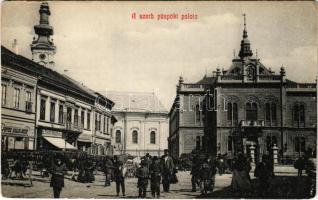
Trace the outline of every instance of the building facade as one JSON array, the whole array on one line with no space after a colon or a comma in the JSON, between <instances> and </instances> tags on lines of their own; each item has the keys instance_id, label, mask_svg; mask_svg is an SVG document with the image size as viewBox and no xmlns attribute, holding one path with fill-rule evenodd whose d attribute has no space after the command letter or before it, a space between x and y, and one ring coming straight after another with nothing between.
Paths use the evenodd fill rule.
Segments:
<instances>
[{"instance_id":1,"label":"building facade","mask_svg":"<svg viewBox=\"0 0 318 200\"><path fill-rule=\"evenodd\" d=\"M2 138L1 147L1 151L7 151L13 149L22 149L31 150L35 149L35 120L36 122L35 114L36 110L35 106L36 98L36 94L37 76L34 74L26 74L22 72L18 66L11 67L6 64L15 58L2 49L1 79L2 92L1 99L1 140Z\"/></svg>"},{"instance_id":2,"label":"building facade","mask_svg":"<svg viewBox=\"0 0 318 200\"><path fill-rule=\"evenodd\" d=\"M279 161L283 161L283 159L295 159L307 151L315 155L317 134L316 130L317 126L317 83L297 83L286 78L286 72L284 67L282 66L279 73L275 73L261 63L259 58L253 56L245 24L243 32L243 38L241 42L241 48L238 56L232 60L232 66L227 70L222 71L217 68L215 79L207 92L204 105L205 115L205 135L208 143L206 151L215 155L218 154L226 154L230 156L234 156L239 152L243 152L248 156L252 157L255 162L259 161L263 154L271 155L276 151Z\"/></svg>"},{"instance_id":3,"label":"building facade","mask_svg":"<svg viewBox=\"0 0 318 200\"><path fill-rule=\"evenodd\" d=\"M114 125L112 133L113 137L114 154L128 154L136 156L144 156L147 152L151 155L163 155L163 151L168 148L167 144L168 130L168 112L162 105L154 93L141 93L107 92L106 96L116 103L113 109L113 113L117 120L117 121Z\"/></svg>"},{"instance_id":4,"label":"building facade","mask_svg":"<svg viewBox=\"0 0 318 200\"><path fill-rule=\"evenodd\" d=\"M19 55L4 47L1 47L2 69L2 144L3 150L20 149L53 150L75 150L79 149L87 152L91 154L106 155L112 154L111 139L111 134L112 127L116 120L112 115L111 111L114 103L104 96L86 87L81 83L64 74L57 72L54 68L54 62L53 57L56 49L50 37L53 35L53 27L49 25L49 19L50 11L47 3L42 3L39 10L40 16L40 25L34 26L35 33L39 36L31 43L32 60Z\"/></svg>"},{"instance_id":5,"label":"building facade","mask_svg":"<svg viewBox=\"0 0 318 200\"><path fill-rule=\"evenodd\" d=\"M286 78L286 71L284 67L281 68L279 73L275 73L261 63L258 57L253 55L248 37L245 22L244 24L243 37L240 50L239 55L232 60L232 65L226 70L217 69L209 79L206 87L197 85L193 86L201 89L204 94L202 101L203 138L204 144L200 146L206 152L214 155L221 154L226 154L231 157L239 152L243 152L248 156L252 156L254 161L259 161L263 154L272 154L275 149L278 155L278 160L283 161L283 159L294 159L308 151L315 155L317 134L317 83L297 83ZM170 113L170 127L169 148L173 154L180 156L180 150L184 142L181 139L173 140L175 138L179 138L176 130L180 130L180 119L177 124L174 119L181 115L187 102L177 96L176 100ZM194 149L199 145L199 137L195 135L191 139L197 138L197 144L191 148ZM181 80L178 87L184 85ZM193 111L192 120L196 116Z\"/></svg>"},{"instance_id":6,"label":"building facade","mask_svg":"<svg viewBox=\"0 0 318 200\"><path fill-rule=\"evenodd\" d=\"M172 106L169 113L169 139L168 137L170 155L176 158L184 154L188 154L195 150L199 151L203 150L205 145L202 103L205 94L206 88L210 87L212 77L204 76L201 80L195 83L184 83L183 77L180 77L179 82L177 86L176 93L176 97Z\"/></svg>"}]
</instances>

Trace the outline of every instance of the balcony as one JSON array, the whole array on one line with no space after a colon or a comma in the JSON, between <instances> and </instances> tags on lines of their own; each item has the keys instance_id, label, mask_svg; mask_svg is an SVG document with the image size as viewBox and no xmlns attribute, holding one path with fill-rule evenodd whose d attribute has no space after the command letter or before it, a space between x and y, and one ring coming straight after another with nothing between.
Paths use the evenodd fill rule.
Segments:
<instances>
[{"instance_id":1,"label":"balcony","mask_svg":"<svg viewBox=\"0 0 318 200\"><path fill-rule=\"evenodd\" d=\"M68 131L77 132L81 132L83 131L83 127L79 124L75 124L71 122L67 121L65 125L65 129Z\"/></svg>"},{"instance_id":2,"label":"balcony","mask_svg":"<svg viewBox=\"0 0 318 200\"><path fill-rule=\"evenodd\" d=\"M28 101L24 102L27 103L25 105L25 109L26 113L32 113L32 106L33 102Z\"/></svg>"},{"instance_id":3,"label":"balcony","mask_svg":"<svg viewBox=\"0 0 318 200\"><path fill-rule=\"evenodd\" d=\"M264 127L265 125L264 120L243 120L240 122L240 126L243 127Z\"/></svg>"}]
</instances>

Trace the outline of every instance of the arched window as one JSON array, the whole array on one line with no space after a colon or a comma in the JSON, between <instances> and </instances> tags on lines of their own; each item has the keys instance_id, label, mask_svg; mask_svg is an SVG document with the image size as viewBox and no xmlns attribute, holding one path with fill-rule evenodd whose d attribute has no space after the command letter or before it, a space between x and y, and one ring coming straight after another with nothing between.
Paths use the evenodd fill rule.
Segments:
<instances>
[{"instance_id":1,"label":"arched window","mask_svg":"<svg viewBox=\"0 0 318 200\"><path fill-rule=\"evenodd\" d=\"M294 105L293 108L293 121L294 121L298 122L299 118L298 119L299 113L299 106L298 105Z\"/></svg>"},{"instance_id":2,"label":"arched window","mask_svg":"<svg viewBox=\"0 0 318 200\"><path fill-rule=\"evenodd\" d=\"M150 144L155 144L156 142L156 135L155 131L151 131L150 134Z\"/></svg>"},{"instance_id":3,"label":"arched window","mask_svg":"<svg viewBox=\"0 0 318 200\"><path fill-rule=\"evenodd\" d=\"M227 114L227 118L228 120L232 120L232 103L228 103Z\"/></svg>"},{"instance_id":4,"label":"arched window","mask_svg":"<svg viewBox=\"0 0 318 200\"><path fill-rule=\"evenodd\" d=\"M265 114L266 116L265 117L266 121L270 121L270 104L268 103L266 103L265 108Z\"/></svg>"},{"instance_id":5,"label":"arched window","mask_svg":"<svg viewBox=\"0 0 318 200\"><path fill-rule=\"evenodd\" d=\"M257 120L257 104L255 103L246 103L246 120Z\"/></svg>"},{"instance_id":6,"label":"arched window","mask_svg":"<svg viewBox=\"0 0 318 200\"><path fill-rule=\"evenodd\" d=\"M276 104L274 103L272 103L271 106L271 116L272 120L276 120L277 118L276 108Z\"/></svg>"},{"instance_id":7,"label":"arched window","mask_svg":"<svg viewBox=\"0 0 318 200\"><path fill-rule=\"evenodd\" d=\"M266 103L265 108L265 117L266 121L276 121L277 118L276 105L275 103Z\"/></svg>"},{"instance_id":8,"label":"arched window","mask_svg":"<svg viewBox=\"0 0 318 200\"><path fill-rule=\"evenodd\" d=\"M135 129L132 133L132 143L134 144L138 144L138 133Z\"/></svg>"},{"instance_id":9,"label":"arched window","mask_svg":"<svg viewBox=\"0 0 318 200\"><path fill-rule=\"evenodd\" d=\"M121 143L121 131L119 130L117 130L115 136L115 142L117 143Z\"/></svg>"},{"instance_id":10,"label":"arched window","mask_svg":"<svg viewBox=\"0 0 318 200\"><path fill-rule=\"evenodd\" d=\"M232 121L237 121L238 119L238 108L237 103L228 103L227 119L231 121L234 120Z\"/></svg>"},{"instance_id":11,"label":"arched window","mask_svg":"<svg viewBox=\"0 0 318 200\"><path fill-rule=\"evenodd\" d=\"M196 139L196 149L199 150L200 150L201 146L201 140L200 136L197 136Z\"/></svg>"},{"instance_id":12,"label":"arched window","mask_svg":"<svg viewBox=\"0 0 318 200\"><path fill-rule=\"evenodd\" d=\"M299 120L300 122L304 122L305 120L305 112L304 105L300 105L299 108Z\"/></svg>"},{"instance_id":13,"label":"arched window","mask_svg":"<svg viewBox=\"0 0 318 200\"><path fill-rule=\"evenodd\" d=\"M237 103L233 103L233 120L236 121L238 120L238 108Z\"/></svg>"}]
</instances>

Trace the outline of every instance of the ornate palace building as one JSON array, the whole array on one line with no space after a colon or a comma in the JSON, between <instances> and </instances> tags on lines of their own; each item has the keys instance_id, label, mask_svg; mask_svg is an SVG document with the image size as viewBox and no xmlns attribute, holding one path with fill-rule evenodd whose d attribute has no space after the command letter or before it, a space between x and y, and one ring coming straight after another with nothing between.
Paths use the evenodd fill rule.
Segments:
<instances>
[{"instance_id":1,"label":"ornate palace building","mask_svg":"<svg viewBox=\"0 0 318 200\"><path fill-rule=\"evenodd\" d=\"M278 160L287 158L294 159L306 151L311 152L316 151L317 127L317 83L299 83L286 79L286 72L283 66L278 74L263 65L258 57L253 55L248 38L245 22L239 55L232 60L232 65L226 70L217 69L213 77L206 77L208 84L186 84L181 80L177 88L177 97L170 112L170 125L169 148L175 156L191 151L191 147L185 150L189 140L182 138L181 131L185 126L189 133L187 137L192 138L192 149L197 148L212 154L225 154L232 156L238 152L243 152L257 161L264 154L270 154L275 150L278 155ZM202 118L204 124L195 130L195 122ZM189 97L185 97L184 92L188 91ZM199 93L205 95L198 97L194 96ZM186 102L191 101L190 109ZM201 103L195 99L200 98Z\"/></svg>"}]
</instances>

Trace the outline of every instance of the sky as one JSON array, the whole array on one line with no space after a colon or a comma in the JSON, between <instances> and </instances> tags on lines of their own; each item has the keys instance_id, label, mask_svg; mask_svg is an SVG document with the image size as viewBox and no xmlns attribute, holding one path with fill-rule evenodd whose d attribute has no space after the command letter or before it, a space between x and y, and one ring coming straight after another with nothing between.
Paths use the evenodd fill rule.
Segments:
<instances>
[{"instance_id":1,"label":"sky","mask_svg":"<svg viewBox=\"0 0 318 200\"><path fill-rule=\"evenodd\" d=\"M247 30L254 56L257 49L259 59L266 67L270 68L278 73L281 66L285 67L288 79L300 82L314 82L317 75L318 57L317 52L317 9L314 2L270 2L266 1L258 2L208 2L204 1L198 2L85 2L58 1L49 3L51 12L50 25L54 27L54 33L53 37L57 50L55 57L55 70L62 72L68 70L67 75L81 82L91 89L98 91L112 91L155 92L168 111L176 95L176 87L180 75L184 78L185 82L194 83L201 79L205 74L210 75L218 67L226 69L230 67L234 51L238 53L242 37L243 23L242 13L247 14ZM2 3L1 12L1 44L10 49L15 38L18 42L20 55L31 58L30 45L35 34L33 26L39 23L39 10L41 2L15 2L7 1ZM179 18L175 20L156 20L157 14L171 14L178 14ZM152 14L156 16L154 20L139 20L139 14ZM197 15L197 19L181 20L181 16L189 14ZM137 13L137 19L132 19L132 13Z\"/></svg>"}]
</instances>

